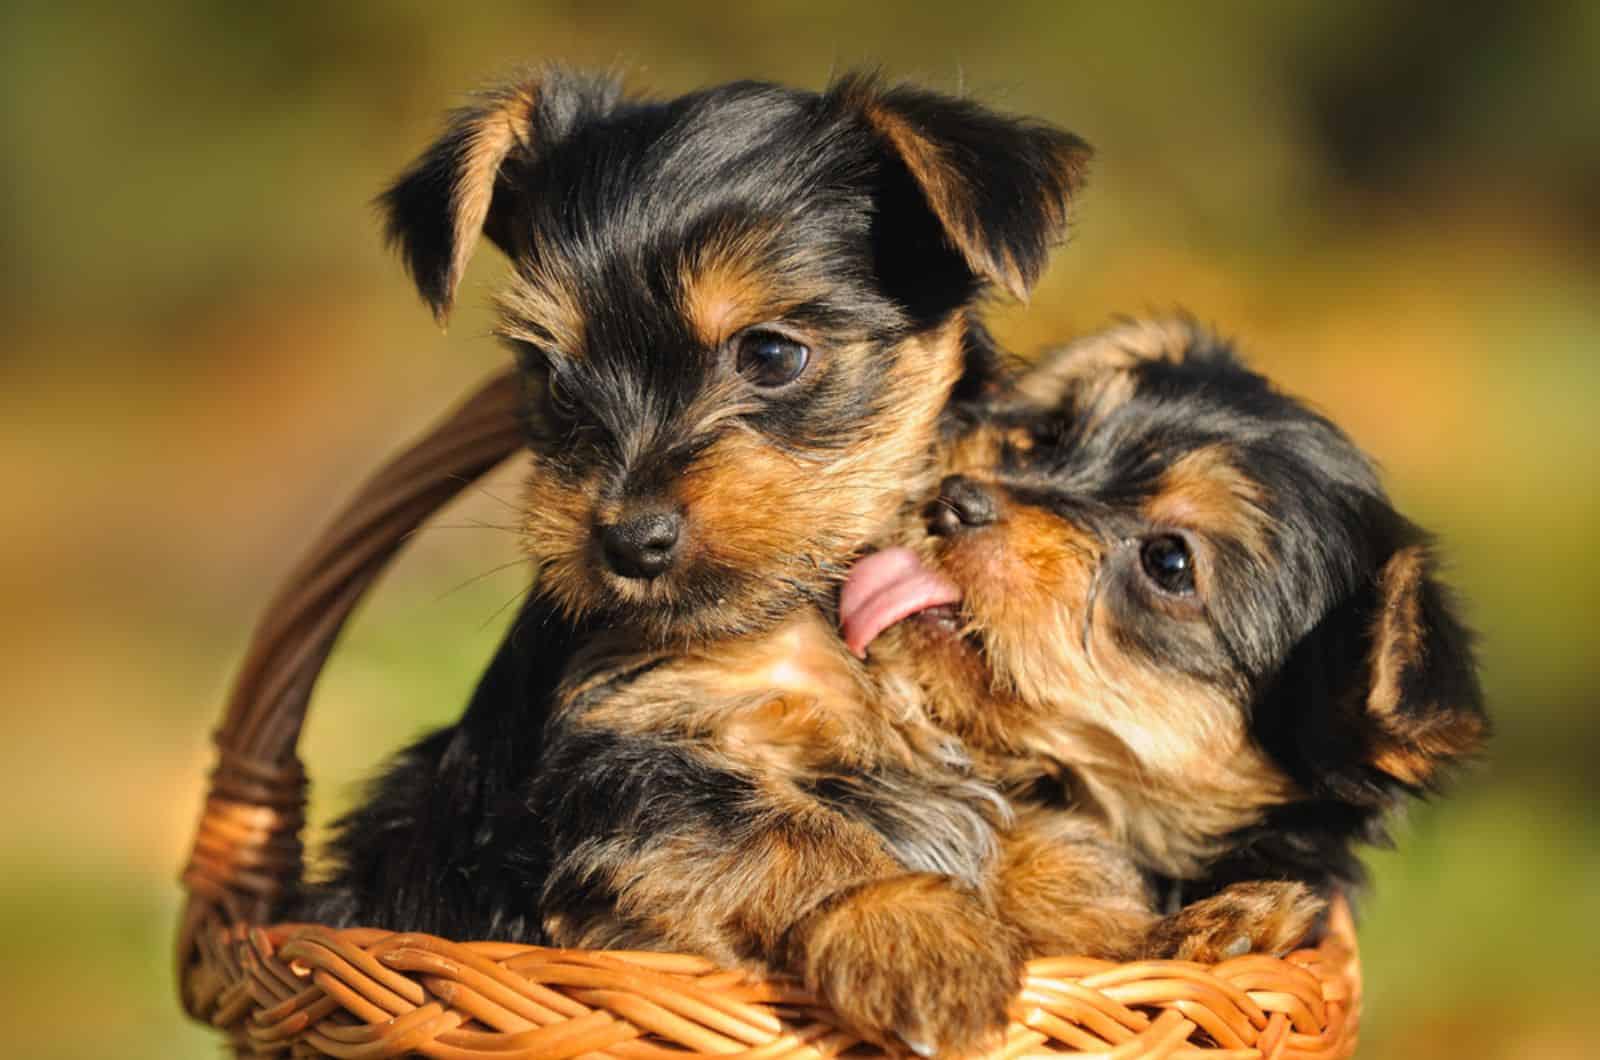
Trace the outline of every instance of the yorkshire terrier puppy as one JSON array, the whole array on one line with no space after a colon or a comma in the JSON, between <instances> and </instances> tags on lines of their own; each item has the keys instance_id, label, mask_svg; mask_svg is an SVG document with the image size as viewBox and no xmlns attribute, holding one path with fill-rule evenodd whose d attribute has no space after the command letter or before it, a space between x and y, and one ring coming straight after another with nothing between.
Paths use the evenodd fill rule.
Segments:
<instances>
[{"instance_id":1,"label":"yorkshire terrier puppy","mask_svg":"<svg viewBox=\"0 0 1600 1060\"><path fill-rule=\"evenodd\" d=\"M999 917L1021 933L1030 951L1208 958L1293 945L1311 927L1327 897L1360 881L1355 845L1383 839L1385 812L1430 789L1481 746L1488 732L1472 650L1425 534L1393 508L1368 460L1339 429L1243 366L1224 342L1182 321L1125 325L1048 357L1018 384L1019 399L982 420L948 449L945 477L923 518L910 522L899 544L862 560L844 593L845 639L882 671L909 675L933 724L958 739L975 776L997 785L1018 813L994 886ZM1118 858L1136 866L1145 884L1116 894ZM1111 889L1085 903L1085 880L1113 881ZM1193 902L1161 922L1154 911Z\"/></svg>"},{"instance_id":2,"label":"yorkshire terrier puppy","mask_svg":"<svg viewBox=\"0 0 1600 1060\"><path fill-rule=\"evenodd\" d=\"M557 825L527 812L528 781L540 758L549 697L576 650L591 641L610 660L728 651L727 670L739 670L740 640L766 636L794 616L827 610L852 558L931 477L930 455L951 407L991 390L1003 359L976 314L986 290L1026 294L1059 239L1089 151L1075 136L936 93L851 75L818 94L747 81L659 101L626 98L610 80L549 71L489 93L453 117L442 137L381 197L391 236L424 298L443 321L477 241L485 236L511 259L511 277L497 296L500 334L517 355L526 381L530 469L522 537L537 574L532 595L459 722L404 750L361 807L337 825L327 877L295 901L298 916L474 937L541 939L541 830ZM639 749L623 743L593 749L619 768ZM550 785L564 783L568 748L550 757ZM641 732L674 719L641 719Z\"/></svg>"}]
</instances>

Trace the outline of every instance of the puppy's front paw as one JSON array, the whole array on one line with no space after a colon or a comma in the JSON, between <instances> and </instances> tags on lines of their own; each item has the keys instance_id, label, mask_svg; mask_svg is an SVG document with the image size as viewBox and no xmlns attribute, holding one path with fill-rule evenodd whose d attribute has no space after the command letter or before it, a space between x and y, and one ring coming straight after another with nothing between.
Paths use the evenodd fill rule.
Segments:
<instances>
[{"instance_id":1,"label":"puppy's front paw","mask_svg":"<svg viewBox=\"0 0 1600 1060\"><path fill-rule=\"evenodd\" d=\"M1232 885L1211 898L1195 902L1154 925L1146 937L1146 956L1214 963L1251 953L1282 955L1304 942L1326 908L1326 902L1303 884L1283 881L1259 881Z\"/></svg>"},{"instance_id":2,"label":"puppy's front paw","mask_svg":"<svg viewBox=\"0 0 1600 1060\"><path fill-rule=\"evenodd\" d=\"M981 1046L998 1042L1009 1020L1008 1008L1020 990L1023 961L1021 946L1014 932L998 921L972 893L944 876L915 875L874 883L853 891L811 918L795 938L797 963L809 988L828 1002L853 1030L892 1050L908 1050L922 1057L963 1055Z\"/></svg>"}]
</instances>

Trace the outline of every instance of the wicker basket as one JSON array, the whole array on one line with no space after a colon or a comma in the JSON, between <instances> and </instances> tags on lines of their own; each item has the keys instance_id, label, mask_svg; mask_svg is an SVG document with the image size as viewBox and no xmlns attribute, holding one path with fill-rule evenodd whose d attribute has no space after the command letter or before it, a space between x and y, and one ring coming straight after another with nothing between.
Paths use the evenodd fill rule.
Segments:
<instances>
[{"instance_id":1,"label":"wicker basket","mask_svg":"<svg viewBox=\"0 0 1600 1060\"><path fill-rule=\"evenodd\" d=\"M425 935L266 922L280 894L299 877L306 779L295 750L313 684L345 619L409 534L455 494L520 448L516 379L509 373L494 379L368 483L288 580L257 628L216 738L220 754L183 882L189 894L178 936L179 987L188 1013L225 1031L237 1055L372 1058L418 1055L449 1060L556 1060L583 1055L639 1060L738 1055L756 1060L883 1055L842 1028L829 1011L792 981L720 970L701 958L665 954L573 951L495 942L456 942ZM1341 902L1322 945L1280 959L1249 955L1213 967L1167 960L1121 964L1068 956L1031 962L1007 1035L993 1057L1063 1054L1114 1057L1340 1058L1353 1054L1359 1012L1360 978L1352 923Z\"/></svg>"}]
</instances>

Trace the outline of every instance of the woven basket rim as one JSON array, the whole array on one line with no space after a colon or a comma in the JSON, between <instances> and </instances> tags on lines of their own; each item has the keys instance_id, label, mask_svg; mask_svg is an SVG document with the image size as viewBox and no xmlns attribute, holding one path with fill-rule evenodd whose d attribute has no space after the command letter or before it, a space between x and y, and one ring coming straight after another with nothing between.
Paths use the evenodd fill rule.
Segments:
<instances>
[{"instance_id":1,"label":"woven basket rim","mask_svg":"<svg viewBox=\"0 0 1600 1060\"><path fill-rule=\"evenodd\" d=\"M523 447L517 374L509 369L492 377L421 438L378 470L319 537L264 611L238 673L215 738L218 754L182 883L188 893L176 940L180 994L189 1015L223 1030L238 1056L379 1057L418 1055L450 1060L558 1060L583 1054L629 1060L741 1055L756 1060L884 1055L840 1026L830 1011L791 979L719 968L703 958L675 954L569 950L493 941L454 941L424 934L269 922L275 903L301 878L307 777L295 753L313 687L347 617L416 528L454 496ZM1114 1058L1208 1057L1334 1060L1354 1053L1361 996L1359 957L1348 904L1338 898L1321 944L1280 958L1252 955L1209 966L1177 961L1114 962L1070 956L1031 961L1005 1039L984 1055L998 1060L1035 1055L1090 1054Z\"/></svg>"}]
</instances>

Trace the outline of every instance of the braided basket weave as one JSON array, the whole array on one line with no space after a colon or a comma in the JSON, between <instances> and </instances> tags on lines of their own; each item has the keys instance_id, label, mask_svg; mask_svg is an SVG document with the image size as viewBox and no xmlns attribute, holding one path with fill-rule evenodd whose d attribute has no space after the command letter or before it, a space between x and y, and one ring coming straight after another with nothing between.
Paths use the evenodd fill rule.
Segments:
<instances>
[{"instance_id":1,"label":"braided basket weave","mask_svg":"<svg viewBox=\"0 0 1600 1060\"><path fill-rule=\"evenodd\" d=\"M442 423L375 475L312 549L262 617L215 739L220 753L183 881L188 895L177 938L180 990L189 1015L224 1030L236 1055L359 1058L423 1056L449 1060L557 1060L581 1056L653 1060L735 1055L753 1060L815 1060L848 1051L853 1058L884 1055L840 1026L832 1013L792 981L718 969L703 959L669 954L575 951L496 942L457 942L425 935L268 922L278 898L300 878L306 780L295 750L313 685L346 618L410 533L448 500L521 447L516 378L510 372L491 380ZM1280 959L1248 955L1213 967L1169 960L1117 964L1072 956L1032 961L1004 1040L990 1055L995 1058L1064 1054L1136 1060L1172 1057L1298 1060L1346 1058L1354 1052L1360 1000L1359 967L1349 910L1340 902L1323 943Z\"/></svg>"}]
</instances>

